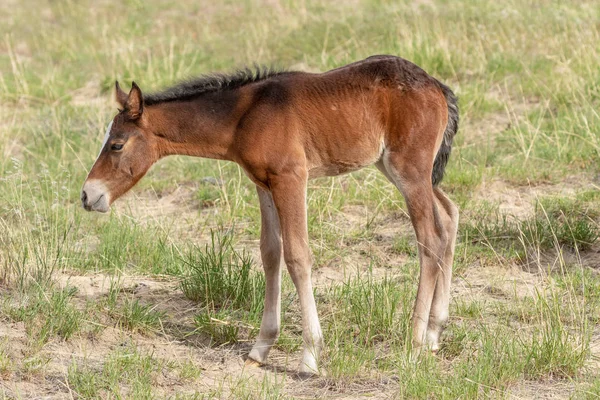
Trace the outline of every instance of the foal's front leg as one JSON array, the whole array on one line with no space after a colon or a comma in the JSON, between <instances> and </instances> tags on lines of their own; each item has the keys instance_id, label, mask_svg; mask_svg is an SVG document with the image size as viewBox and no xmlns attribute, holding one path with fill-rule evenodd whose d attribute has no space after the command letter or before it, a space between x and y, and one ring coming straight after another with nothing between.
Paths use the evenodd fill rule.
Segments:
<instances>
[{"instance_id":1,"label":"foal's front leg","mask_svg":"<svg viewBox=\"0 0 600 400\"><path fill-rule=\"evenodd\" d=\"M288 270L296 288L301 304L303 340L304 344L302 358L299 369L299 373L318 374L318 361L323 342L323 338L312 287L311 278L312 257L308 243L307 214L306 205L307 172L303 170L297 170L285 175L279 175L271 181L271 187L273 199L279 214L283 241L284 257Z\"/></svg>"},{"instance_id":2,"label":"foal's front leg","mask_svg":"<svg viewBox=\"0 0 600 400\"><path fill-rule=\"evenodd\" d=\"M269 352L278 337L280 328L281 298L281 262L282 248L280 224L278 214L271 193L257 186L257 190L260 203L261 217L261 233L260 246L266 284L264 311L258 338L249 355L249 360L257 362L261 364L265 363Z\"/></svg>"}]
</instances>

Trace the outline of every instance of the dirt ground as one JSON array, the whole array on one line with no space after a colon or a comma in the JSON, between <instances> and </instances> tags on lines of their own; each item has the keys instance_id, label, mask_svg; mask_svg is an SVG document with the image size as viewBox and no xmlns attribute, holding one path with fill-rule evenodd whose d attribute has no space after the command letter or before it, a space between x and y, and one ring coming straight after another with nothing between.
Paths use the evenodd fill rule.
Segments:
<instances>
[{"instance_id":1,"label":"dirt ground","mask_svg":"<svg viewBox=\"0 0 600 400\"><path fill-rule=\"evenodd\" d=\"M165 373L156 379L156 395L170 397L181 394L208 391L217 387L225 388L240 382L255 382L259 385L268 376L278 379L285 379L285 394L302 398L318 398L330 396L337 399L356 398L383 399L392 398L398 383L386 377L374 377L365 381L349 382L341 387L332 382L325 376L306 381L295 375L299 352L289 355L278 349L272 350L267 367L250 367L245 365L244 358L252 343L241 343L213 348L197 337L176 338L172 333L180 326L192 331L192 319L197 309L196 304L186 299L178 288L178 282L170 277L126 276L122 277L122 290L144 303L155 305L157 310L165 312L164 329L150 334L143 335L109 326L99 326L99 335L79 335L67 341L52 339L42 350L43 375L14 373L3 376L0 385L6 398L66 399L76 397L69 389L66 379L69 367L75 361L86 361L88 365L100 367L108 353L132 343L140 350L156 358L176 364L191 362L202 371L199 379L191 383L183 381L175 374ZM452 301L532 296L539 288L543 272L525 269L517 265L479 265L476 261L453 280ZM570 195L582 186L583 177L570 177L560 184L529 187L516 187L501 181L485 182L473 196L498 203L500 210L522 218L531 214L537 197L543 194ZM191 201L192 189L182 186L159 198L153 194L132 195L118 207L125 209L141 221L151 218L153 222L167 221L180 226L194 226L193 222L198 216L196 211L185 207ZM102 274L80 275L75 272L64 271L55 276L59 286L72 286L77 288L76 300L80 307L107 296L110 286L110 277ZM549 399L570 397L574 386L567 381L550 381L520 383L502 395L517 399ZM378 240L376 244L368 243L368 250L378 252L391 267L406 261L406 256L391 253L389 249L395 236L407 233L410 226L406 220L402 225L383 216L376 230ZM0 343L5 341L10 357L20 360L25 359L28 341L24 323L2 323L0 327ZM354 271L344 269L349 259L320 266L314 270L313 280L317 287L325 287L342 280ZM579 255L579 259L586 265L596 268L600 267L600 247L596 245L593 249ZM590 367L600 367L600 328L592 338ZM341 219L350 226L361 218L362 208L350 206L345 209ZM349 256L352 265L369 262L358 245ZM258 241L248 240L242 244L258 259ZM390 267L374 267L374 276L383 276L390 273ZM197 242L199 233L190 228L182 234ZM90 239L84 246L94 246L94 241ZM564 257L576 257L565 253Z\"/></svg>"}]
</instances>

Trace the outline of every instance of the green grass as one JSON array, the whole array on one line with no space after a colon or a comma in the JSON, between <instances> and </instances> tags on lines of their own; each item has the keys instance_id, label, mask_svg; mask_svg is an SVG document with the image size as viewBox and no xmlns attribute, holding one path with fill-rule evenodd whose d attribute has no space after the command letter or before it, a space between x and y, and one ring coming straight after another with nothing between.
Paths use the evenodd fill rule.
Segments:
<instances>
[{"instance_id":1,"label":"green grass","mask_svg":"<svg viewBox=\"0 0 600 400\"><path fill-rule=\"evenodd\" d=\"M406 344L411 342L409 325L414 286L399 277L384 277L380 279L373 276L372 272L367 272L364 276L358 275L350 278L345 282L332 288L325 298L325 303L320 310L328 310L323 317L324 331L328 350L327 369L332 379L344 379L361 376L371 369L384 371L389 369L398 355L404 351Z\"/></svg>"},{"instance_id":2,"label":"green grass","mask_svg":"<svg viewBox=\"0 0 600 400\"><path fill-rule=\"evenodd\" d=\"M250 330L249 334L254 337L262 315L265 286L264 276L253 268L253 259L247 254L238 252L233 246L231 234L216 231L211 234L211 243L206 245L204 249L196 248L190 249L186 256L182 259L183 266L183 275L180 287L186 297L199 303L202 308L202 313L196 316L195 321L198 331L209 335L217 344L236 342L241 329L245 331ZM237 317L248 322L236 321Z\"/></svg>"},{"instance_id":3,"label":"green grass","mask_svg":"<svg viewBox=\"0 0 600 400\"><path fill-rule=\"evenodd\" d=\"M436 0L429 2L366 0L351 2L250 0L215 4L195 1L36 1L0 3L0 326L0 377L23 388L28 378L38 391L20 397L45 397L44 384L79 398L163 398L174 381L183 388L172 399L388 396L399 398L508 398L522 386L548 391L560 388L566 397L591 398L599 395L596 327L600 317L600 277L597 270L600 229L600 199L597 176L600 171L600 52L597 2ZM180 157L161 159L126 199L118 201L110 215L86 214L80 207L79 190L96 156L108 121L116 112L111 92L116 79L127 85L133 79L147 92L190 76L259 63L321 72L381 52L409 58L454 89L460 98L461 125L442 187L461 208L450 322L437 356L410 357L409 323L418 276L416 247L402 196L374 167L336 178L311 180L308 195L310 244L314 254L315 292L326 341L323 363L330 376L299 383L283 371L264 370L252 378L233 368L260 327L264 282L257 254L261 215L253 185L236 164ZM293 286L284 272L281 336L274 351L277 368L298 356L301 340L299 307ZM216 352L201 365L148 354L134 344L113 348L91 360L85 350L104 343L114 330L128 338L157 346L177 342L191 351ZM140 276L172 283L173 296L127 293L128 278ZM61 271L75 276L100 277L98 287L76 291L76 284L56 285ZM213 370L222 360L230 370L209 383L197 384L205 369ZM512 273L523 268L526 279Z\"/></svg>"},{"instance_id":4,"label":"green grass","mask_svg":"<svg viewBox=\"0 0 600 400\"><path fill-rule=\"evenodd\" d=\"M45 291L33 288L27 293L21 295L16 299L4 303L3 312L11 321L24 323L29 337L41 346L54 336L67 340L81 328L82 313L72 305L71 297L76 293L76 288L71 287L60 290Z\"/></svg>"},{"instance_id":5,"label":"green grass","mask_svg":"<svg viewBox=\"0 0 600 400\"><path fill-rule=\"evenodd\" d=\"M564 246L569 249L577 251L586 251L600 238L600 228L597 221L599 211L596 204L578 199L549 197L535 200L535 209L533 215L525 218L518 218L511 215L499 213L488 207L482 207L473 219L462 224L462 230L463 240L473 244L483 243L497 249L502 249L520 251L530 249L540 249L545 250Z\"/></svg>"},{"instance_id":6,"label":"green grass","mask_svg":"<svg viewBox=\"0 0 600 400\"><path fill-rule=\"evenodd\" d=\"M156 311L152 305L146 304L147 305L142 304L137 300L127 300L123 306L121 312L121 316L119 323L128 329L141 332L146 332L159 329L161 325L161 320L164 316L163 312Z\"/></svg>"},{"instance_id":7,"label":"green grass","mask_svg":"<svg viewBox=\"0 0 600 400\"><path fill-rule=\"evenodd\" d=\"M8 351L8 340L4 339L2 343L0 343L0 377L4 378L10 376L13 369L13 362Z\"/></svg>"},{"instance_id":8,"label":"green grass","mask_svg":"<svg viewBox=\"0 0 600 400\"><path fill-rule=\"evenodd\" d=\"M114 352L108 356L100 371L96 370L91 367L73 362L69 367L67 379L70 387L80 398L91 399L100 397L105 393L111 393L119 397L124 396L128 398L140 398L148 399L153 398L152 385L158 379L160 375L170 373L171 368L162 360L156 358L149 354L145 354L134 348Z\"/></svg>"},{"instance_id":9,"label":"green grass","mask_svg":"<svg viewBox=\"0 0 600 400\"><path fill-rule=\"evenodd\" d=\"M194 248L190 249L186 256L182 261L186 268L180 286L185 296L194 301L199 301L202 305L212 308L232 307L236 308L248 305L248 299L257 299L249 303L250 308L260 311L260 295L264 290L264 277L252 269L253 259L247 254L238 252L233 246L231 234L215 232L211 233L211 243L206 245L204 249Z\"/></svg>"}]
</instances>

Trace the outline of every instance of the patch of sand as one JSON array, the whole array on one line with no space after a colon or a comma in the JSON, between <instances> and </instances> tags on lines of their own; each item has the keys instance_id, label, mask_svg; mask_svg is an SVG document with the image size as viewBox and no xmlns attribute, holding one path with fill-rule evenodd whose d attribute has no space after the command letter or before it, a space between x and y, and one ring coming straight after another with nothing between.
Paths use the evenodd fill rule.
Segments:
<instances>
[{"instance_id":1,"label":"patch of sand","mask_svg":"<svg viewBox=\"0 0 600 400\"><path fill-rule=\"evenodd\" d=\"M555 184L548 184L544 183L530 186L516 186L501 180L495 179L491 181L482 183L474 194L472 200L472 204L477 204L485 201L493 204L497 204L500 213L520 218L524 218L533 215L536 205L540 198L555 196L573 196L579 191L585 189L589 189L592 178L589 174L570 175L559 183Z\"/></svg>"}]
</instances>

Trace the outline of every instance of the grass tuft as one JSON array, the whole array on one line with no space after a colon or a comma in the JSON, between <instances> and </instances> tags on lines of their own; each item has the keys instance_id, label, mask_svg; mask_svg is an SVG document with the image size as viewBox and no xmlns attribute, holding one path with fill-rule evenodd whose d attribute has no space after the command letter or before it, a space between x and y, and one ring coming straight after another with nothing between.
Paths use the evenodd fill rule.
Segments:
<instances>
[{"instance_id":1,"label":"grass tuft","mask_svg":"<svg viewBox=\"0 0 600 400\"><path fill-rule=\"evenodd\" d=\"M138 398L149 399L154 397L152 388L161 375L169 375L173 370L165 361L143 353L135 347L128 347L124 349L117 349L107 356L101 368L95 368L86 364L79 364L74 359L69 367L67 379L71 390L81 398L90 399L108 396L119 398Z\"/></svg>"},{"instance_id":2,"label":"grass tuft","mask_svg":"<svg viewBox=\"0 0 600 400\"><path fill-rule=\"evenodd\" d=\"M67 287L61 290L51 290L49 293L39 288L37 289L32 288L27 294L23 295L13 304L7 303L4 304L4 311L7 316L15 322L24 322L29 336L33 339L41 346L54 336L67 340L80 329L82 322L82 313L72 304L71 300L77 290L73 287Z\"/></svg>"},{"instance_id":3,"label":"grass tuft","mask_svg":"<svg viewBox=\"0 0 600 400\"><path fill-rule=\"evenodd\" d=\"M240 327L250 328L250 334L254 334L256 324L262 315L265 287L264 274L254 271L252 258L246 253L237 251L233 246L231 235L218 232L211 232L211 243L206 245L203 251L196 247L189 251L182 261L184 273L180 286L185 296L190 299L198 302L203 308L204 312L196 317L196 324L198 331L208 334L216 343L235 342L240 332ZM235 321L228 317L231 313L243 320Z\"/></svg>"},{"instance_id":4,"label":"grass tuft","mask_svg":"<svg viewBox=\"0 0 600 400\"><path fill-rule=\"evenodd\" d=\"M121 309L119 323L126 328L130 330L145 333L159 329L161 326L161 321L164 317L164 312L157 311L153 305L148 304L146 305L142 304L137 300L127 300Z\"/></svg>"}]
</instances>

